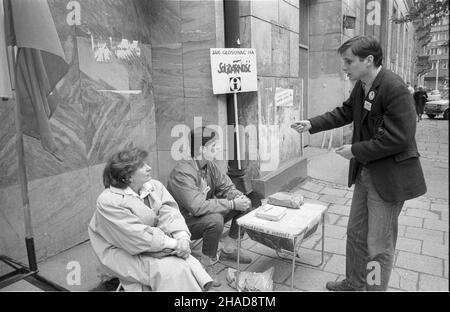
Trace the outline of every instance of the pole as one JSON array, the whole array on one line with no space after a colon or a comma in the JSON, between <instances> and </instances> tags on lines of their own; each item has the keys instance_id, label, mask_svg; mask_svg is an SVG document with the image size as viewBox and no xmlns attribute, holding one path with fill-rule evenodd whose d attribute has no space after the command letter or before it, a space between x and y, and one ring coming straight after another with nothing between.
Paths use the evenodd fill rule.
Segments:
<instances>
[{"instance_id":1,"label":"pole","mask_svg":"<svg viewBox=\"0 0 450 312\"><path fill-rule=\"evenodd\" d=\"M15 74L16 54L13 47L8 47L8 59L12 91L12 100L14 103L16 132L16 145L18 157L18 174L21 190L21 194L24 214L25 232L25 239L30 272L37 271L37 265L31 221L31 214L29 205L28 188L28 182L27 178L24 154L24 147L22 129L22 125L16 91L16 80L17 78Z\"/></svg>"},{"instance_id":2,"label":"pole","mask_svg":"<svg viewBox=\"0 0 450 312\"><path fill-rule=\"evenodd\" d=\"M437 59L436 66L436 76L435 85L435 89L438 90L438 86L439 70L439 59Z\"/></svg>"},{"instance_id":3,"label":"pole","mask_svg":"<svg viewBox=\"0 0 450 312\"><path fill-rule=\"evenodd\" d=\"M239 126L238 113L237 96L237 92L234 92L234 109L235 117L236 137L237 149L237 153L238 169L241 170L241 166L240 147L240 139Z\"/></svg>"}]
</instances>

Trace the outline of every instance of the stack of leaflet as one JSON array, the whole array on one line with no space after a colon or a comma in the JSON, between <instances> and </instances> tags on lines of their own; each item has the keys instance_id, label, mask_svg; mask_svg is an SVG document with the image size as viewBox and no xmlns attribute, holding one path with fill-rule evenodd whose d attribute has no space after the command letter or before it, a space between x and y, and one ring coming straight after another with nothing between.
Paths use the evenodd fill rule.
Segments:
<instances>
[{"instance_id":1,"label":"stack of leaflet","mask_svg":"<svg viewBox=\"0 0 450 312\"><path fill-rule=\"evenodd\" d=\"M278 221L282 219L287 212L287 208L282 207L269 204L265 204L256 211L256 216L259 218L271 221Z\"/></svg>"}]
</instances>

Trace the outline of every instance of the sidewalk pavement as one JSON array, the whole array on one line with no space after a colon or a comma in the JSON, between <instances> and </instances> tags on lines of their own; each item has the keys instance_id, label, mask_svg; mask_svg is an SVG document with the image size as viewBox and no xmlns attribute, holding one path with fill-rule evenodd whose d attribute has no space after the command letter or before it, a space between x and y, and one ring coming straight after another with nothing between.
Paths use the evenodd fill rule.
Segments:
<instances>
[{"instance_id":1,"label":"sidewalk pavement","mask_svg":"<svg viewBox=\"0 0 450 312\"><path fill-rule=\"evenodd\" d=\"M418 126L418 143L429 191L423 196L406 202L399 218L399 231L394 266L389 285L389 291L448 291L448 272L449 228L448 213L449 209L448 196L448 122L444 125L438 120L424 120ZM319 200L329 205L325 228L325 254L324 263L318 268L297 264L294 279L294 291L326 291L325 286L327 281L342 280L345 275L345 253L346 231L353 189L346 186L348 163L332 151L323 150L316 148L307 148L304 155L308 157L309 178L291 190L308 198ZM71 249L61 253L39 264L41 274L47 278L72 291L89 291L100 284L96 269L97 262L89 243L85 242ZM253 241L246 235L242 243L243 247L248 251L253 260L251 264L241 266L241 270L256 272L262 272L274 265L275 269L274 278L274 291L290 291L291 279L291 261L279 259L274 250ZM300 252L303 261L316 263L320 261L321 235L321 226L316 233L302 243ZM237 268L235 262L223 261L216 264L219 277L223 285L213 291L236 291L226 284L227 267ZM81 285L70 285L66 283L78 262L81 272ZM30 291L37 289L22 281L2 290ZM193 255L199 255L201 243L193 249Z\"/></svg>"}]
</instances>

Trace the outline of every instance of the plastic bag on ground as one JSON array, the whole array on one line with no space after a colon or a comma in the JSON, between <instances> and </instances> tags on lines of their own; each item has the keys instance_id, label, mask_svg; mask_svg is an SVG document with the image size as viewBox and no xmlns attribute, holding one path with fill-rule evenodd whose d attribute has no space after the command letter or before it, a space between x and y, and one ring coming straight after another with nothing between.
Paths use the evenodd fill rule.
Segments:
<instances>
[{"instance_id":1,"label":"plastic bag on ground","mask_svg":"<svg viewBox=\"0 0 450 312\"><path fill-rule=\"evenodd\" d=\"M253 272L241 271L239 277L239 289L243 291L273 291L273 282L274 266L264 272L260 273ZM237 270L232 268L228 268L226 279L230 287L237 289L236 285L237 275Z\"/></svg>"}]
</instances>

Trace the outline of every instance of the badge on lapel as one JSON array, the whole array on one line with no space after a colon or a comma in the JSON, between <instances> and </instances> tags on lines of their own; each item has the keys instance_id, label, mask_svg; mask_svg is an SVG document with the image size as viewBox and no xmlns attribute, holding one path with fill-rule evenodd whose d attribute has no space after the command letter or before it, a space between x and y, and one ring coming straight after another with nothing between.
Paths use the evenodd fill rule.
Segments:
<instances>
[{"instance_id":1,"label":"badge on lapel","mask_svg":"<svg viewBox=\"0 0 450 312\"><path fill-rule=\"evenodd\" d=\"M375 92L374 91L370 91L368 97L371 102L375 97Z\"/></svg>"},{"instance_id":2,"label":"badge on lapel","mask_svg":"<svg viewBox=\"0 0 450 312\"><path fill-rule=\"evenodd\" d=\"M364 104L364 109L368 110L370 113L371 109L372 103L368 102L370 101L365 101Z\"/></svg>"}]
</instances>

